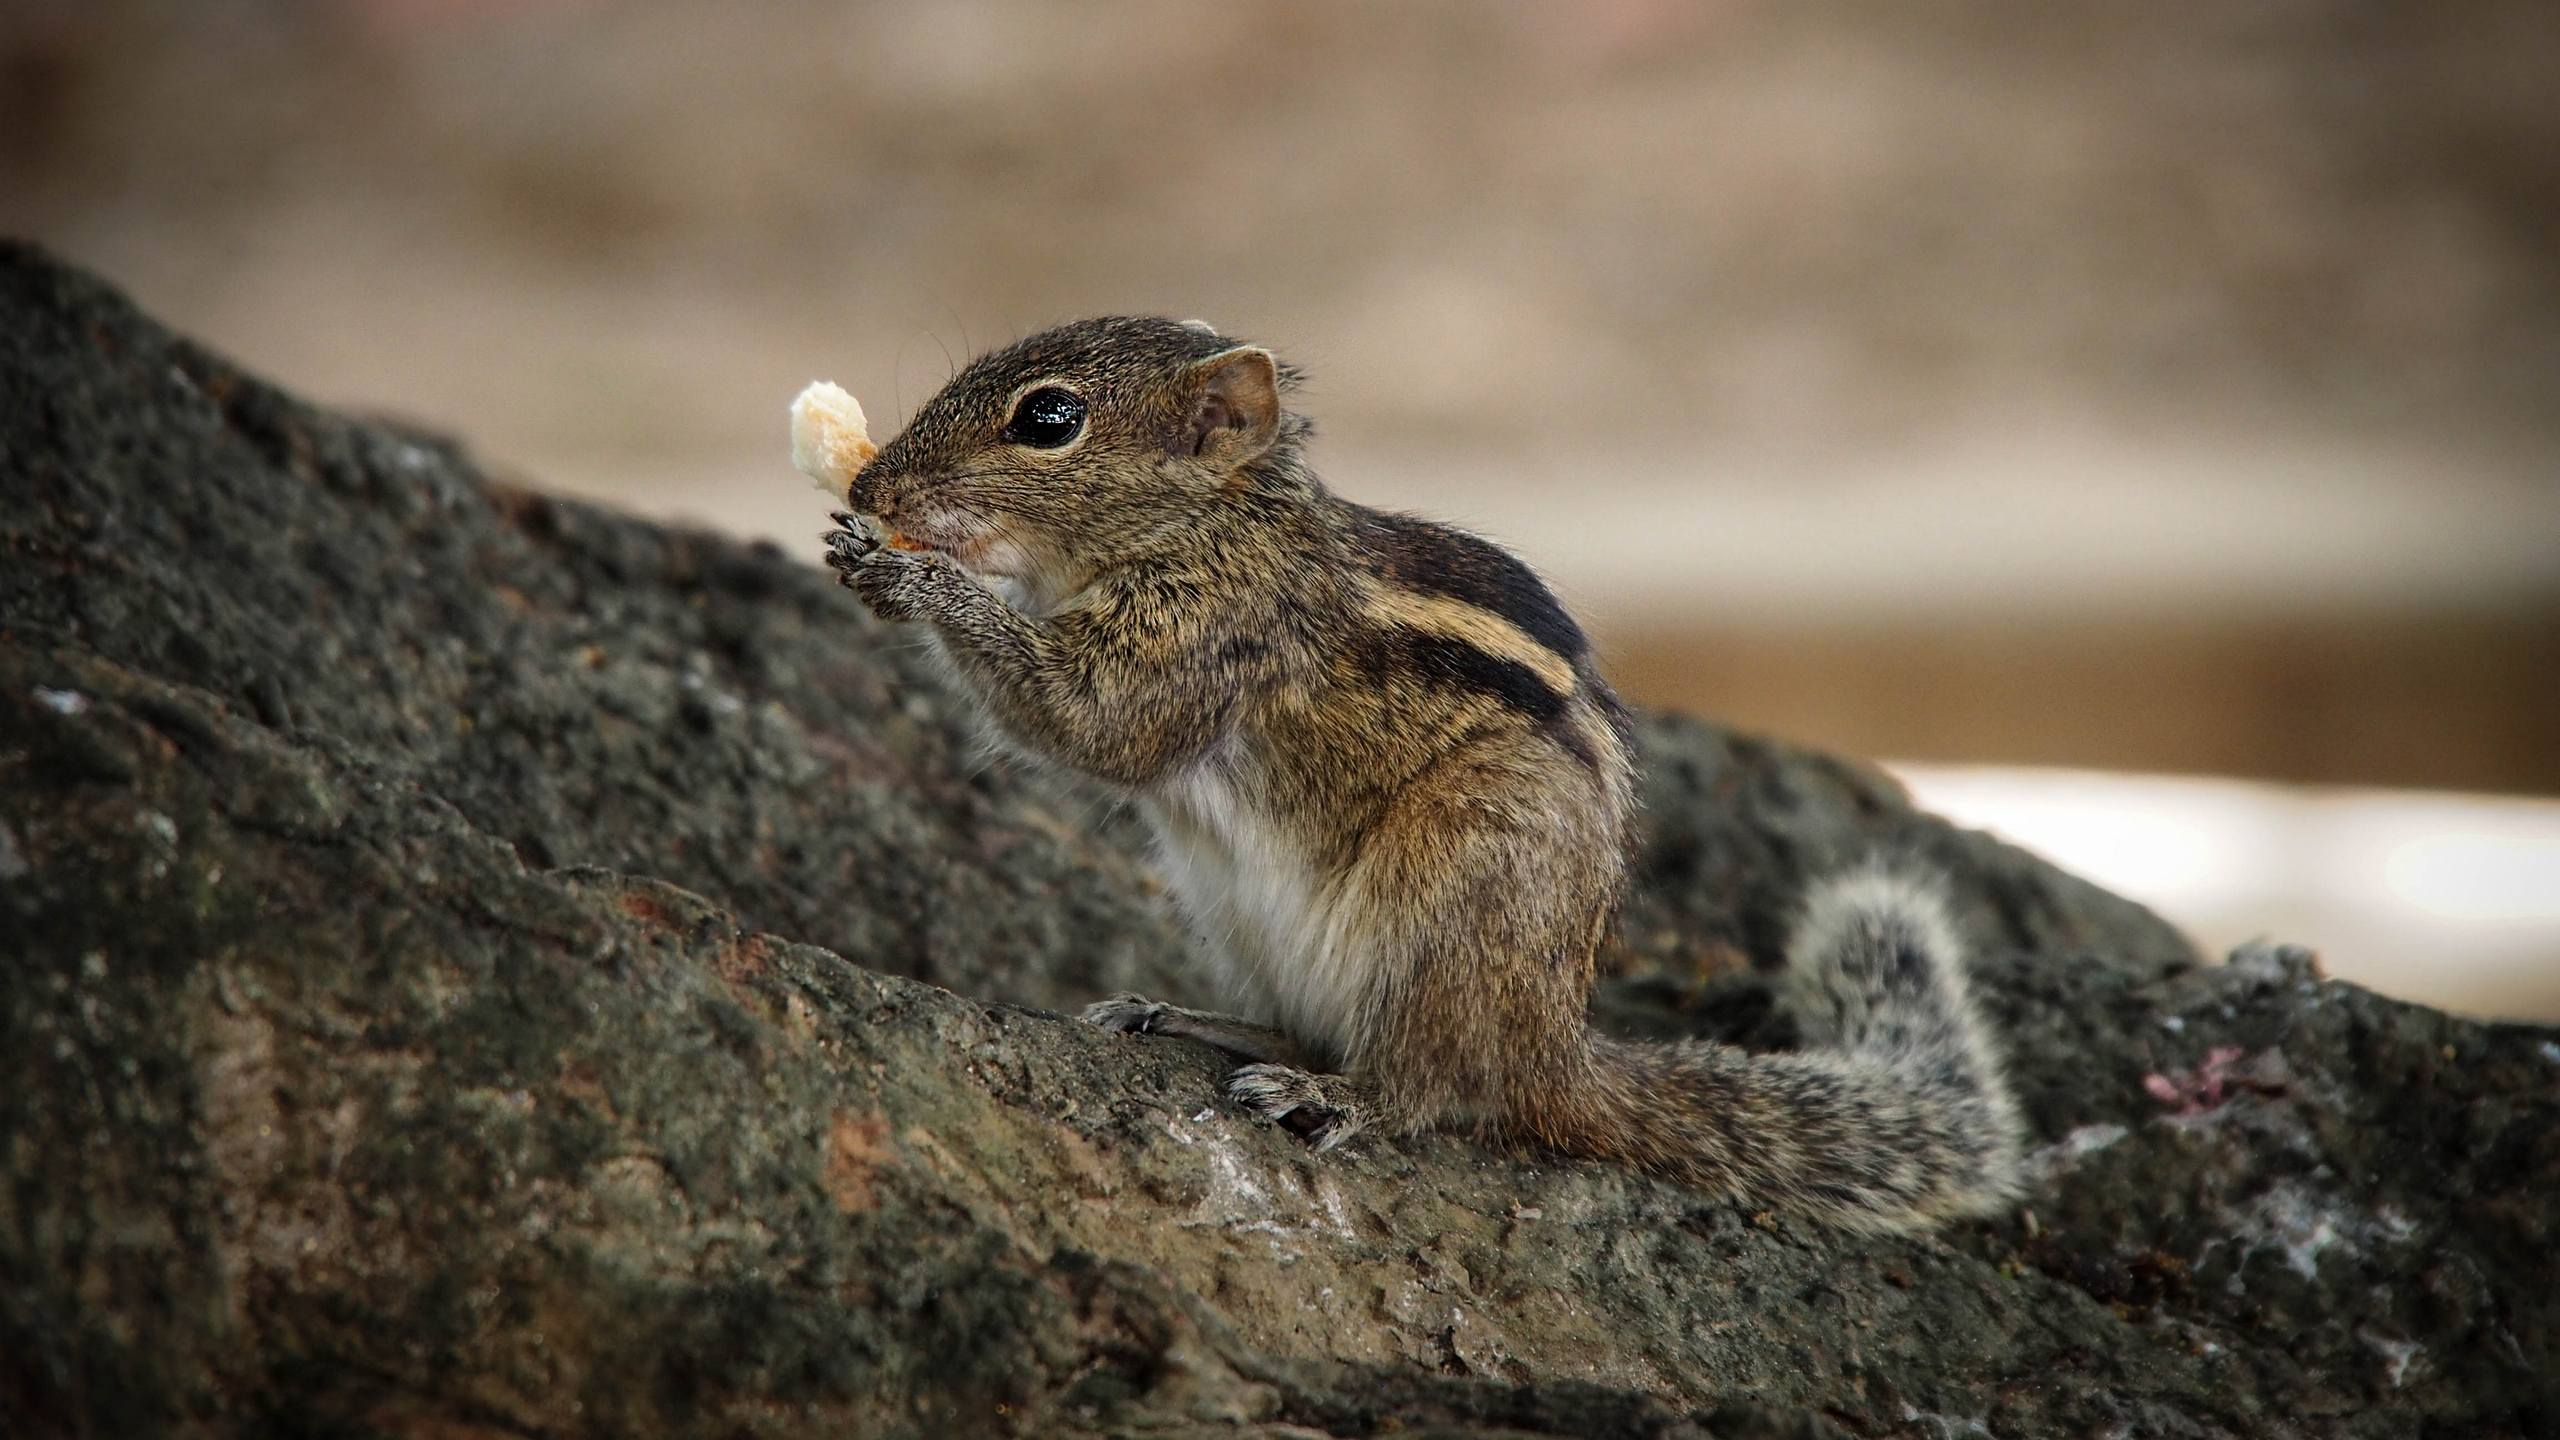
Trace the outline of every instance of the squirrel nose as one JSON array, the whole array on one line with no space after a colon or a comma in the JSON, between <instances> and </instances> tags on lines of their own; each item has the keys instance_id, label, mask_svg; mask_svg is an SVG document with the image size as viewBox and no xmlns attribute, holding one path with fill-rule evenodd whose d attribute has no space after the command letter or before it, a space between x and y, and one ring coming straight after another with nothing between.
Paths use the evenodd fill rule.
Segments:
<instances>
[{"instance_id":1,"label":"squirrel nose","mask_svg":"<svg viewBox=\"0 0 2560 1440\"><path fill-rule=\"evenodd\" d=\"M847 491L846 499L849 508L859 513L877 515L880 511L882 502L893 489L894 476L888 473L888 469L876 459L856 474Z\"/></svg>"}]
</instances>

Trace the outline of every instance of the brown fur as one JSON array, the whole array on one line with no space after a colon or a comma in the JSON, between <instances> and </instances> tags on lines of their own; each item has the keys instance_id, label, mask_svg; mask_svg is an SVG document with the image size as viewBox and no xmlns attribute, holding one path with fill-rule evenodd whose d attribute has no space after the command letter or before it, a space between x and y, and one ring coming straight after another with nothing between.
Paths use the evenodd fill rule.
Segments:
<instances>
[{"instance_id":1,"label":"brown fur","mask_svg":"<svg viewBox=\"0 0 2560 1440\"><path fill-rule=\"evenodd\" d=\"M2015 1122L1944 918L1925 891L1880 875L1849 876L1814 899L1794 962L1799 1010L1823 1050L1759 1057L1718 1046L1635 1047L1593 1035L1584 1019L1598 948L1619 902L1635 799L1625 720L1572 620L1520 562L1476 537L1337 498L1302 463L1309 425L1284 407L1293 371L1196 323L1111 318L1065 326L972 362L856 480L829 559L876 614L928 623L954 668L1016 747L1133 796L1154 824L1167 871L1241 1017L1178 1009L1127 996L1096 1004L1086 1018L1115 1029L1192 1036L1251 1060L1229 1082L1236 1099L1329 1147L1364 1129L1447 1128L1611 1160L1861 1228L1902 1228L1995 1204L2014 1182ZM1063 387L1086 402L1083 432L1052 450L1008 438L1016 402L1041 387ZM873 520L931 548L879 546Z\"/></svg>"}]
</instances>

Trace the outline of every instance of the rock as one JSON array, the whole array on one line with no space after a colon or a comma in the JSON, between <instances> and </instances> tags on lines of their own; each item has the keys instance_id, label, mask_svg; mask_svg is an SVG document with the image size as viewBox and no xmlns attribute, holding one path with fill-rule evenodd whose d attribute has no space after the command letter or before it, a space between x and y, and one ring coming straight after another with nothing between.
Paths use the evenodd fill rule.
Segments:
<instances>
[{"instance_id":1,"label":"rock","mask_svg":"<svg viewBox=\"0 0 2560 1440\"><path fill-rule=\"evenodd\" d=\"M1319 1156L1222 1102L1217 1058L1190 1043L1104 1036L1055 1013L1115 988L1184 995L1182 948L1124 818L982 758L963 710L911 650L800 559L493 484L449 441L314 409L161 330L97 282L24 247L0 250L0 1310L0 1413L38 1434L1648 1436L2553 1434L2560 1345L2560 1032L2447 1017L2320 978L2308 956L2266 947L2208 968L2157 918L2004 846L1915 813L1879 773L1680 719L1647 723L1649 833L1600 1015L1621 1032L1788 1042L1761 978L1805 880L1880 845L1921 852L1951 876L2035 1131L2037 1183L2013 1213L1923 1239L1845 1238L1619 1172L1432 1139Z\"/></svg>"}]
</instances>

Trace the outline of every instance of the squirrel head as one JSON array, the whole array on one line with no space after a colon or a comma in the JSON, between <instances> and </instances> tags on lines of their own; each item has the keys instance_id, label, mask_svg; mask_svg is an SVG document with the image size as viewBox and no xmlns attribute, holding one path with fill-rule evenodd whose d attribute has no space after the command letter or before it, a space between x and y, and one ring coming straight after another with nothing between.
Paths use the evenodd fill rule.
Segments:
<instances>
[{"instance_id":1,"label":"squirrel head","mask_svg":"<svg viewBox=\"0 0 2560 1440\"><path fill-rule=\"evenodd\" d=\"M954 376L860 472L847 498L851 508L979 573L1021 581L1034 593L1068 594L1092 574L1189 527L1221 495L1288 476L1307 422L1283 410L1282 396L1298 377L1267 350L1222 337L1202 322L1145 317L1107 317L1066 324L975 359Z\"/></svg>"}]
</instances>

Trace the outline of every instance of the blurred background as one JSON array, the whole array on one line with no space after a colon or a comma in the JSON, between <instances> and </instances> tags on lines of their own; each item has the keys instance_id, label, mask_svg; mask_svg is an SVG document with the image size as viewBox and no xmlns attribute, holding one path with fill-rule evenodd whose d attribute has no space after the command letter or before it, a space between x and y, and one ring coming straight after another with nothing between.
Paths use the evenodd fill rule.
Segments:
<instances>
[{"instance_id":1,"label":"blurred background","mask_svg":"<svg viewBox=\"0 0 2560 1440\"><path fill-rule=\"evenodd\" d=\"M1209 4L924 0L842 5L661 0L10 0L0 8L0 223L107 273L157 313L309 394L458 431L502 474L814 551L824 501L787 467L783 406L813 375L846 383L886 430L970 352L1091 311L1198 315L1301 361L1336 488L1468 524L1520 548L1588 618L1632 696L1892 762L1924 801L2160 906L2214 950L2261 932L2317 945L2334 974L2466 1010L2560 1019L2560 17L2545 0L2056 6L2035 0Z\"/></svg>"}]
</instances>

